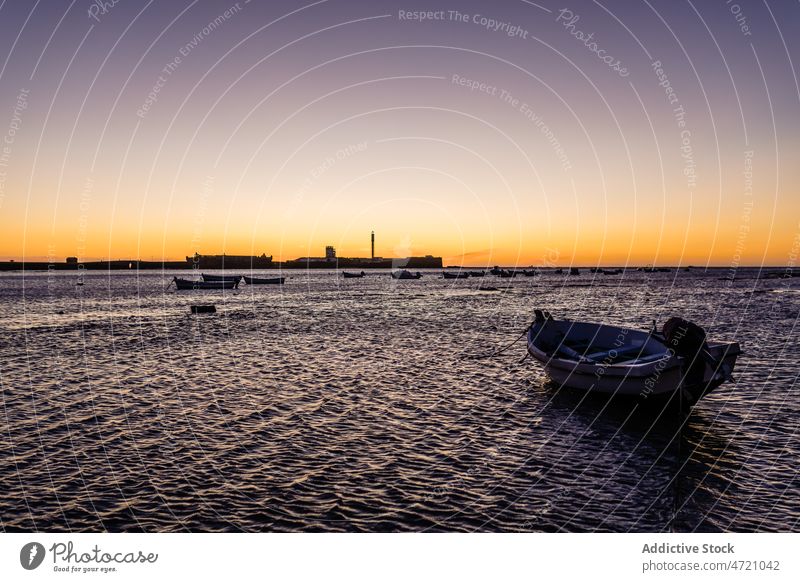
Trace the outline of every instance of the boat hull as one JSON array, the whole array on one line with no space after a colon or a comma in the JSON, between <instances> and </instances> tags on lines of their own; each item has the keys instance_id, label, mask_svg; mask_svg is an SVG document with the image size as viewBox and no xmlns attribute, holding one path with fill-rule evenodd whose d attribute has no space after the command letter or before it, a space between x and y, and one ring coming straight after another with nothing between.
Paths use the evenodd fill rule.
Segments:
<instances>
[{"instance_id":1,"label":"boat hull","mask_svg":"<svg viewBox=\"0 0 800 582\"><path fill-rule=\"evenodd\" d=\"M204 282L233 282L237 284L241 282L242 278L242 275L217 275L202 273L201 275Z\"/></svg>"},{"instance_id":2,"label":"boat hull","mask_svg":"<svg viewBox=\"0 0 800 582\"><path fill-rule=\"evenodd\" d=\"M682 373L679 367L673 366L663 370L660 374L653 373L645 376L606 375L604 369L600 366L594 366L591 370L579 371L570 365L560 365L560 362L548 362L540 360L544 364L544 368L550 378L560 385L579 390L588 391L611 395L646 397L650 395L660 395L674 392Z\"/></svg>"},{"instance_id":3,"label":"boat hull","mask_svg":"<svg viewBox=\"0 0 800 582\"><path fill-rule=\"evenodd\" d=\"M233 280L221 281L204 281L181 279L176 277L173 280L178 290L230 290L238 287L238 282Z\"/></svg>"},{"instance_id":4,"label":"boat hull","mask_svg":"<svg viewBox=\"0 0 800 582\"><path fill-rule=\"evenodd\" d=\"M420 279L422 275L418 272L414 274L408 271L402 270L404 271L393 271L391 274L391 278L399 280L407 280Z\"/></svg>"}]
</instances>

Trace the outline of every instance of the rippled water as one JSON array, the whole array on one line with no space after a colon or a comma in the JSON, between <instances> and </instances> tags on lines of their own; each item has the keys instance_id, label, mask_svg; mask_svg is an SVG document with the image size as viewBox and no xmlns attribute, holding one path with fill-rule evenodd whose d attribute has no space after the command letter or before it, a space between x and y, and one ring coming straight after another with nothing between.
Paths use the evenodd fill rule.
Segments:
<instances>
[{"instance_id":1,"label":"rippled water","mask_svg":"<svg viewBox=\"0 0 800 582\"><path fill-rule=\"evenodd\" d=\"M485 282L502 288L495 293L477 291L480 279L450 281L430 272L420 281L392 281L387 273L369 273L365 279L342 280L332 272L293 272L285 287L264 286L233 291L181 292L165 288L174 273L88 273L79 287L76 273L0 274L0 379L2 390L0 461L0 524L5 531L746 531L797 530L800 515L797 368L800 280L758 281L754 272L733 283L720 280L727 271L568 277L552 275ZM593 400L550 386L536 363L526 359L523 341L493 359L467 359L508 345L526 327L536 306L556 315L646 328L677 313L703 324L713 338L741 340L745 351L737 366L737 384L726 384L693 409L682 431L676 413L659 414ZM216 315L189 316L189 304L216 303Z\"/></svg>"}]
</instances>

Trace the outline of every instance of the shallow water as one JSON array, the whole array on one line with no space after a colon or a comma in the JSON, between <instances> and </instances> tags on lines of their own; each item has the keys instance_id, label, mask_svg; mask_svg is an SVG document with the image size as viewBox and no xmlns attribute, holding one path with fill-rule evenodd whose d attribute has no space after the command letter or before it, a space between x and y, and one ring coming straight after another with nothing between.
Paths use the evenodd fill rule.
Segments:
<instances>
[{"instance_id":1,"label":"shallow water","mask_svg":"<svg viewBox=\"0 0 800 582\"><path fill-rule=\"evenodd\" d=\"M721 280L727 270L612 276L486 278L501 292L478 292L481 279L444 280L432 271L418 281L393 281L385 271L345 281L330 271L292 272L286 286L243 286L234 292L164 290L175 272L87 272L80 287L77 272L0 274L0 386L3 392L0 449L0 526L6 531L794 531L800 518L797 365L800 280L759 281L751 271L733 283ZM555 315L645 328L676 313L701 323L713 339L741 341L745 352L737 364L736 384L726 384L694 407L683 428L677 415L612 405L552 387L519 342L501 355L473 360L510 344L529 323L537 306ZM189 316L189 304L216 303L216 315Z\"/></svg>"}]
</instances>

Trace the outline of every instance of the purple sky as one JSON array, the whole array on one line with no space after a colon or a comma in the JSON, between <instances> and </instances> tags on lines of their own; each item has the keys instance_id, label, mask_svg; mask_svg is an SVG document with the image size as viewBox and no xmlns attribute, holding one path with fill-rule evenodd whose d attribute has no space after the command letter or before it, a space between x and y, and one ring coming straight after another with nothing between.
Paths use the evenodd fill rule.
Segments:
<instances>
[{"instance_id":1,"label":"purple sky","mask_svg":"<svg viewBox=\"0 0 800 582\"><path fill-rule=\"evenodd\" d=\"M443 255L450 264L556 263L785 264L796 258L800 229L799 169L800 94L794 65L799 62L800 3L792 2L566 2L286 2L68 2L0 1L0 258L181 257L192 252L269 253L282 258L321 254L324 244L335 244L343 255L363 256L369 253L369 230L377 230L379 255L429 254Z\"/></svg>"}]
</instances>

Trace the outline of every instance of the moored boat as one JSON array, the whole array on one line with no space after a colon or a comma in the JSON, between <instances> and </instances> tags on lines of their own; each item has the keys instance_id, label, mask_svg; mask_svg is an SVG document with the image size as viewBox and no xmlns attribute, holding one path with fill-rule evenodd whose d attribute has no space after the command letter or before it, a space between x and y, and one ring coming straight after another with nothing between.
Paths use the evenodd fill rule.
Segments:
<instances>
[{"instance_id":1,"label":"moored boat","mask_svg":"<svg viewBox=\"0 0 800 582\"><path fill-rule=\"evenodd\" d=\"M366 275L364 271L362 271L360 273L356 273L344 272L343 270L342 274L344 278L362 278Z\"/></svg>"},{"instance_id":2,"label":"moored boat","mask_svg":"<svg viewBox=\"0 0 800 582\"><path fill-rule=\"evenodd\" d=\"M242 279L242 275L218 275L202 273L201 275L203 279L203 281L208 282L233 281L238 285Z\"/></svg>"},{"instance_id":3,"label":"moored boat","mask_svg":"<svg viewBox=\"0 0 800 582\"><path fill-rule=\"evenodd\" d=\"M403 269L400 270L392 271L390 276L394 279L408 280L409 279L419 279L423 276L420 272L412 273L410 271Z\"/></svg>"},{"instance_id":4,"label":"moored boat","mask_svg":"<svg viewBox=\"0 0 800 582\"><path fill-rule=\"evenodd\" d=\"M470 275L468 272L454 272L452 273L444 271L442 274L444 279L468 279Z\"/></svg>"},{"instance_id":5,"label":"moored boat","mask_svg":"<svg viewBox=\"0 0 800 582\"><path fill-rule=\"evenodd\" d=\"M245 276L243 277L245 281L248 285L273 284L278 285L284 284L286 277L261 278Z\"/></svg>"},{"instance_id":6,"label":"moored boat","mask_svg":"<svg viewBox=\"0 0 800 582\"><path fill-rule=\"evenodd\" d=\"M213 290L234 289L238 287L238 281L231 280L215 281L204 281L184 279L176 277L172 278L178 290Z\"/></svg>"},{"instance_id":7,"label":"moored boat","mask_svg":"<svg viewBox=\"0 0 800 582\"><path fill-rule=\"evenodd\" d=\"M674 397L684 406L691 406L703 396L731 378L737 357L742 352L738 342L707 342L704 330L695 324L679 318L672 318L664 326L663 331L643 331L608 325L555 319L545 312L535 309L536 319L527 332L528 353L543 365L550 378L560 385L589 392L645 399L649 397Z\"/></svg>"}]
</instances>

